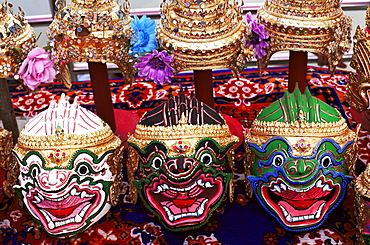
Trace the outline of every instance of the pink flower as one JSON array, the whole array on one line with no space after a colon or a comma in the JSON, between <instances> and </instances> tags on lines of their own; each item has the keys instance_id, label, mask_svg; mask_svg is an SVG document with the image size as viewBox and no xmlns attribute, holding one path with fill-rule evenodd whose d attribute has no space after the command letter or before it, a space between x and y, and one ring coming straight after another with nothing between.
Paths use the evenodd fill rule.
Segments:
<instances>
[{"instance_id":1,"label":"pink flower","mask_svg":"<svg viewBox=\"0 0 370 245\"><path fill-rule=\"evenodd\" d=\"M50 59L50 54L40 47L37 47L30 51L27 57L23 62L18 73L18 74L23 81L24 85L28 87L32 90L35 90L37 86L39 86L42 82L49 81L53 80L55 76L56 72L54 68L54 65Z\"/></svg>"}]
</instances>

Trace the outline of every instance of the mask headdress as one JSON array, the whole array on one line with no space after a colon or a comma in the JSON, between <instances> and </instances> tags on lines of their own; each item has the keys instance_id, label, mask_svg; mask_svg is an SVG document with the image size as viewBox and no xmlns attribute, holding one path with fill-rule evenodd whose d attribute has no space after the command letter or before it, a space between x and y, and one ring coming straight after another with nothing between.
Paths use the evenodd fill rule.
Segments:
<instances>
[{"instance_id":1,"label":"mask headdress","mask_svg":"<svg viewBox=\"0 0 370 245\"><path fill-rule=\"evenodd\" d=\"M349 47L352 22L352 18L345 15L341 7L340 0L315 0L311 1L299 0L266 0L264 4L259 10L257 14L257 18L261 24L265 26L266 33L271 37L267 51L267 55L258 61L260 68L265 68L272 55L276 52L284 50L313 52L321 54L327 57L329 64L329 69L332 74L345 51L348 51Z\"/></svg>"},{"instance_id":2,"label":"mask headdress","mask_svg":"<svg viewBox=\"0 0 370 245\"><path fill-rule=\"evenodd\" d=\"M77 97L71 105L63 94L58 102L52 101L48 109L42 112L30 120L23 129L14 150L17 159L20 172L18 179L19 184L14 186L20 199L24 202L26 209L36 221L40 224L50 236L65 237L71 236L86 229L96 222L107 212L111 206L117 204L121 179L121 162L123 147L120 140L113 133L109 126L96 115L79 105Z\"/></svg>"},{"instance_id":3,"label":"mask headdress","mask_svg":"<svg viewBox=\"0 0 370 245\"><path fill-rule=\"evenodd\" d=\"M370 49L370 5L367 9L366 19L364 28L357 26L355 34L353 38L354 39L354 43L352 59L350 64L352 68L356 70L357 75L352 72L350 73L348 91L346 98L352 108L359 112L363 112L370 113Z\"/></svg>"},{"instance_id":4,"label":"mask headdress","mask_svg":"<svg viewBox=\"0 0 370 245\"><path fill-rule=\"evenodd\" d=\"M277 219L286 229L296 231L312 229L322 224L328 215L340 202L344 195L347 184L351 181L357 156L357 142L359 127L354 131L349 129L345 120L341 115L339 111L314 97L309 93L308 88L302 95L297 88L293 93L286 92L283 97L261 111L255 120L250 130L246 135L246 148L247 156L245 169L249 180L247 184L247 191L251 196L251 187L255 193L257 198L267 211Z\"/></svg>"},{"instance_id":5,"label":"mask headdress","mask_svg":"<svg viewBox=\"0 0 370 245\"><path fill-rule=\"evenodd\" d=\"M167 228L173 230L180 230L193 229L201 226L209 217L213 211L220 207L220 203L227 198L227 192L232 199L232 183L231 179L233 163L233 151L232 147L239 138L232 135L222 116L211 108L196 99L194 95L187 97L182 93L178 96L172 96L163 104L146 113L137 126L134 134L129 137L129 151L128 174L131 185L130 190L132 202L136 202L138 193L141 199L149 210L159 217ZM170 197L166 196L163 185L173 189ZM189 209L172 209L177 205L185 207ZM178 213L178 210L190 210L190 212ZM196 225L191 221L191 217L197 220ZM194 193L194 189L199 189L198 195ZM190 200L185 205L183 198ZM185 197L179 197L180 194Z\"/></svg>"},{"instance_id":6,"label":"mask headdress","mask_svg":"<svg viewBox=\"0 0 370 245\"><path fill-rule=\"evenodd\" d=\"M28 54L36 45L36 36L34 31L25 18L25 14L23 10L18 6L18 14L13 14L13 5L5 1L0 4L0 78L6 78L13 77L18 71L22 61L19 57L23 54Z\"/></svg>"},{"instance_id":7,"label":"mask headdress","mask_svg":"<svg viewBox=\"0 0 370 245\"><path fill-rule=\"evenodd\" d=\"M239 70L243 69L245 62L251 59L253 55L252 50L247 47L246 40L251 31L250 26L244 22L241 13L241 8L242 2L236 0L228 1L223 0L211 1L207 0L197 1L188 1L164 0L161 5L161 17L159 29L157 29L159 42L163 48L174 54L175 68L176 73L186 70L202 70L222 68L230 68L235 74L239 74Z\"/></svg>"},{"instance_id":8,"label":"mask headdress","mask_svg":"<svg viewBox=\"0 0 370 245\"><path fill-rule=\"evenodd\" d=\"M115 0L103 0L99 1L93 0L73 0L67 6L65 0L58 0L55 4L58 10L52 22L49 27L48 37L50 38L51 44L54 48L52 54L53 61L62 72L68 62L108 62L116 64L119 68L127 81L132 81L131 72L133 69L128 66L129 59L128 52L132 31L130 26L131 20L129 13L130 6L129 1L124 0L122 5L117 4ZM69 87L72 84L64 84Z\"/></svg>"}]
</instances>

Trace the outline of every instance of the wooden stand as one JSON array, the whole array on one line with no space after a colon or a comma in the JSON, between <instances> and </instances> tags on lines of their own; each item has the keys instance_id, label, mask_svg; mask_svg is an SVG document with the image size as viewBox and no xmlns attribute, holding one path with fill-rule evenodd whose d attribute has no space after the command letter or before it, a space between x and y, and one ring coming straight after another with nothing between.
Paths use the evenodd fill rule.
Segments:
<instances>
[{"instance_id":1,"label":"wooden stand","mask_svg":"<svg viewBox=\"0 0 370 245\"><path fill-rule=\"evenodd\" d=\"M307 56L307 52L299 51L290 51L289 64L288 85L288 90L291 94L293 92L295 88L297 83L299 88L302 94L304 92L306 88L307 64L308 59Z\"/></svg>"},{"instance_id":2,"label":"wooden stand","mask_svg":"<svg viewBox=\"0 0 370 245\"><path fill-rule=\"evenodd\" d=\"M13 107L10 95L8 83L6 79L7 78L0 78L0 114L5 129L12 132L13 137L13 141L14 145L16 143L19 136L19 131L18 126Z\"/></svg>"},{"instance_id":3,"label":"wooden stand","mask_svg":"<svg viewBox=\"0 0 370 245\"><path fill-rule=\"evenodd\" d=\"M212 70L194 70L194 76L195 94L197 99L198 99L212 108L214 108L214 102L213 87Z\"/></svg>"},{"instance_id":4,"label":"wooden stand","mask_svg":"<svg viewBox=\"0 0 370 245\"><path fill-rule=\"evenodd\" d=\"M92 62L88 62L89 71L92 85L96 110L97 115L110 126L113 132L117 131L116 130L116 126L114 113L109 82L107 67L105 63Z\"/></svg>"}]
</instances>

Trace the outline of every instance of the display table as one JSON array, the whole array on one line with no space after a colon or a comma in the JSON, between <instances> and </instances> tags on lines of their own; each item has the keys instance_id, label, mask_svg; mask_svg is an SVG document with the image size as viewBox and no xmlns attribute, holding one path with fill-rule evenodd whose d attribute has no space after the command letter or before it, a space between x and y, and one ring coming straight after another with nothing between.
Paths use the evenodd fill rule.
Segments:
<instances>
[{"instance_id":1,"label":"display table","mask_svg":"<svg viewBox=\"0 0 370 245\"><path fill-rule=\"evenodd\" d=\"M228 244L233 245L246 244L250 245L265 244L271 245L278 244L320 244L356 244L355 237L354 199L350 187L342 203L330 214L326 222L320 227L314 230L294 233L283 229L275 219L264 210L255 197L247 198L244 188L245 177L243 168L244 150L243 144L236 150L234 174L235 196L233 202L225 207L223 214L218 214L201 229L185 232L171 232L162 227L158 221L148 215L139 204L133 205L124 201L128 191L126 167L123 169L125 181L121 196L121 202L99 221L86 231L64 240L47 237L38 224L34 222L21 206L18 197L11 199L6 198L0 189L0 243L5 244L150 244L168 244L172 245L183 244ZM213 71L213 83L215 95L215 109L236 119L244 128L248 128L260 110L282 96L287 87L288 67L268 68L260 76L257 69L248 69L243 72L240 80L233 78L230 71L226 70ZM122 79L111 79L111 90L115 109L130 111L140 116L146 111L163 102L170 93L177 94L181 86L187 94L194 91L193 74L183 73L176 76L171 84L160 85L143 81L140 77L132 86L123 83ZM33 94L22 90L16 82L11 82L10 87L16 115L31 116L46 107L51 99L57 99L63 92L72 99L78 94L81 105L94 111L91 83L87 82L73 82L72 89L65 89L61 84L51 83L42 85L37 93ZM352 127L357 124L352 120L347 103L344 99L349 73L345 71L337 71L332 78L327 69L308 67L307 84L312 94L340 111ZM365 131L361 131L359 142L359 159L357 168L358 172L362 171L365 163L369 161L370 136ZM119 127L124 127L127 116L118 116ZM5 171L1 170L1 179L5 177ZM116 115L128 115L123 112Z\"/></svg>"}]
</instances>

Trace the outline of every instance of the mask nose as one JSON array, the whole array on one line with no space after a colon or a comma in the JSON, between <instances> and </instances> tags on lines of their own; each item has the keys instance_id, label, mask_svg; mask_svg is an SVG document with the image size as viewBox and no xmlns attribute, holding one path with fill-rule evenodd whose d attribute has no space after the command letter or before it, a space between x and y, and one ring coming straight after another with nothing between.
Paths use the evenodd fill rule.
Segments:
<instances>
[{"instance_id":1,"label":"mask nose","mask_svg":"<svg viewBox=\"0 0 370 245\"><path fill-rule=\"evenodd\" d=\"M178 158L170 160L167 164L167 170L172 174L175 176L182 175L180 176L186 175L192 171L194 166L195 160L191 158L181 157Z\"/></svg>"},{"instance_id":2,"label":"mask nose","mask_svg":"<svg viewBox=\"0 0 370 245\"><path fill-rule=\"evenodd\" d=\"M315 168L313 162L309 161L306 161L302 159L299 159L288 163L288 167L287 172L293 177L298 178L302 178L307 177L313 174L315 170Z\"/></svg>"},{"instance_id":3,"label":"mask nose","mask_svg":"<svg viewBox=\"0 0 370 245\"><path fill-rule=\"evenodd\" d=\"M46 172L47 173L42 173L40 177L41 183L45 188L58 188L62 186L67 182L68 178L66 171L54 169L51 170Z\"/></svg>"}]
</instances>

